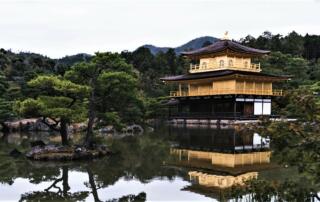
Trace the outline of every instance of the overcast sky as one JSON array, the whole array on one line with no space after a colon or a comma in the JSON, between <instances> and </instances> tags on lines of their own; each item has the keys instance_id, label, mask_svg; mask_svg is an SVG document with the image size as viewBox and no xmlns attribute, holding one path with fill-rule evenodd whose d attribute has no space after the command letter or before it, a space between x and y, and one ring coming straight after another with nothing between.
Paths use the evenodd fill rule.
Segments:
<instances>
[{"instance_id":1,"label":"overcast sky","mask_svg":"<svg viewBox=\"0 0 320 202\"><path fill-rule=\"evenodd\" d=\"M266 30L284 35L294 30L300 33L320 34L320 0L0 0L0 47L17 51L27 51L39 53L55 58L83 52L92 54L97 51L112 51L133 50L144 44L153 44L159 46L178 46L194 38L202 36L213 36L221 38L226 30L229 31L229 36L235 40L250 34L256 37Z\"/></svg>"}]
</instances>

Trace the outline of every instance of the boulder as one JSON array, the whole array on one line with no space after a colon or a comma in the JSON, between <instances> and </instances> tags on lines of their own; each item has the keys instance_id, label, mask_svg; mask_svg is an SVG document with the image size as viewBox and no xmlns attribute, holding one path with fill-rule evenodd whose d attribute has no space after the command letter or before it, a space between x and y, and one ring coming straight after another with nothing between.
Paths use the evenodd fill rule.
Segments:
<instances>
[{"instance_id":1,"label":"boulder","mask_svg":"<svg viewBox=\"0 0 320 202\"><path fill-rule=\"evenodd\" d=\"M85 131L87 127L87 124L85 123L75 123L71 125L70 128L71 128L73 132L78 132Z\"/></svg>"},{"instance_id":2,"label":"boulder","mask_svg":"<svg viewBox=\"0 0 320 202\"><path fill-rule=\"evenodd\" d=\"M114 131L114 127L112 126L106 126L100 129L99 130L100 133L113 133Z\"/></svg>"},{"instance_id":3,"label":"boulder","mask_svg":"<svg viewBox=\"0 0 320 202\"><path fill-rule=\"evenodd\" d=\"M11 156L16 158L17 157L21 156L22 153L18 150L16 148L12 150L9 154Z\"/></svg>"},{"instance_id":4,"label":"boulder","mask_svg":"<svg viewBox=\"0 0 320 202\"><path fill-rule=\"evenodd\" d=\"M134 124L132 125L130 125L126 127L121 131L125 133L141 134L145 131L144 130L140 125Z\"/></svg>"},{"instance_id":5,"label":"boulder","mask_svg":"<svg viewBox=\"0 0 320 202\"><path fill-rule=\"evenodd\" d=\"M51 129L40 120L42 119L38 119L34 122L29 122L24 126L22 127L26 127L28 131L50 131Z\"/></svg>"},{"instance_id":6,"label":"boulder","mask_svg":"<svg viewBox=\"0 0 320 202\"><path fill-rule=\"evenodd\" d=\"M41 140L37 140L37 141L30 142L31 147L37 147L35 146L43 147L47 145Z\"/></svg>"}]
</instances>

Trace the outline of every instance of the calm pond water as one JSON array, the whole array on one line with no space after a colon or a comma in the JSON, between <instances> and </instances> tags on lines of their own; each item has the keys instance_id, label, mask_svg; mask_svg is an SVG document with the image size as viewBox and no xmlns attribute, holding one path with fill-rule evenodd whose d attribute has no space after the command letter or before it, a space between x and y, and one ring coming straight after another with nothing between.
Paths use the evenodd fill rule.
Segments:
<instances>
[{"instance_id":1,"label":"calm pond water","mask_svg":"<svg viewBox=\"0 0 320 202\"><path fill-rule=\"evenodd\" d=\"M106 142L116 154L100 159L90 161L72 162L40 162L32 161L22 158L13 158L7 155L14 148L25 149L29 147L30 141L38 139L54 143L59 141L59 137L43 133L39 134L35 133L26 134L20 133L11 134L2 137L0 147L0 201L109 201L140 201L145 199L149 201L217 201L230 199L224 194L225 190L236 184L240 187L243 179L257 178L271 180L284 178L295 175L295 170L282 168L273 163L268 138L261 138L258 133L250 132L240 133L233 128L195 128L191 129L170 127L172 128L158 128L152 133L122 138L103 137ZM80 138L75 135L72 141L77 142Z\"/></svg>"}]
</instances>

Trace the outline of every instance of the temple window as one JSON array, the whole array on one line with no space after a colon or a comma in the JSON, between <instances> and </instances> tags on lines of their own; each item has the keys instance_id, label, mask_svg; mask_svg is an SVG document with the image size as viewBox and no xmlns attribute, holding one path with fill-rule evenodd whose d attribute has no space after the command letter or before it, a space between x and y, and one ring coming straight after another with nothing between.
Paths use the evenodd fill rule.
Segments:
<instances>
[{"instance_id":1,"label":"temple window","mask_svg":"<svg viewBox=\"0 0 320 202\"><path fill-rule=\"evenodd\" d=\"M224 67L224 60L220 60L219 63L220 68Z\"/></svg>"},{"instance_id":2,"label":"temple window","mask_svg":"<svg viewBox=\"0 0 320 202\"><path fill-rule=\"evenodd\" d=\"M206 62L202 62L201 68L202 66L202 68L206 68L207 67L207 63Z\"/></svg>"},{"instance_id":3,"label":"temple window","mask_svg":"<svg viewBox=\"0 0 320 202\"><path fill-rule=\"evenodd\" d=\"M233 60L230 59L229 62L229 67L233 67Z\"/></svg>"},{"instance_id":4,"label":"temple window","mask_svg":"<svg viewBox=\"0 0 320 202\"><path fill-rule=\"evenodd\" d=\"M247 68L248 66L248 61L245 61L244 63L244 67Z\"/></svg>"}]
</instances>

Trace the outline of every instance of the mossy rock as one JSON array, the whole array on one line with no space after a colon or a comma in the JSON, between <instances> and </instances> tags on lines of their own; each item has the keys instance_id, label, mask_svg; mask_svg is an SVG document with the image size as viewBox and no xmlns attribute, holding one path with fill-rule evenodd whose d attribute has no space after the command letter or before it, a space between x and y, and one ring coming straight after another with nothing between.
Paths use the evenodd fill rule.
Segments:
<instances>
[{"instance_id":1,"label":"mossy rock","mask_svg":"<svg viewBox=\"0 0 320 202\"><path fill-rule=\"evenodd\" d=\"M50 145L46 145L48 146L40 147L35 147L30 151L26 154L26 157L30 159L37 160L54 160L59 161L59 160L63 161L70 160L88 160L105 156L111 154L110 150L105 146L98 146L94 148L90 149L88 149L84 147L76 147L74 146L66 147Z\"/></svg>"}]
</instances>

